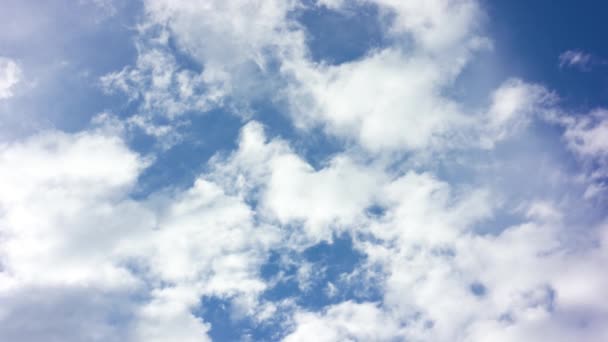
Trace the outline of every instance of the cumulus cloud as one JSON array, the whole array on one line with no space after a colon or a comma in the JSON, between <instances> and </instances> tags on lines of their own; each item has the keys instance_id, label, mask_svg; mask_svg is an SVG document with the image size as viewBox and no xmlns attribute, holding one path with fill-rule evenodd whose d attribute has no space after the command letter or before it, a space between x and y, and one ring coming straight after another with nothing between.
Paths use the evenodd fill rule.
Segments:
<instances>
[{"instance_id":1,"label":"cumulus cloud","mask_svg":"<svg viewBox=\"0 0 608 342\"><path fill-rule=\"evenodd\" d=\"M267 58L263 49L281 49L284 44L289 44L290 34L290 24L287 20L287 14L298 4L293 1L245 1L225 2L221 1L201 2L179 2L160 0L146 1L146 11L152 23L163 23L174 34L182 48L204 63L208 73L212 76L222 77L223 73L232 71L242 65L255 61L263 69Z\"/></svg>"},{"instance_id":2,"label":"cumulus cloud","mask_svg":"<svg viewBox=\"0 0 608 342\"><path fill-rule=\"evenodd\" d=\"M326 336L330 341L346 339L391 341L396 339L450 341L482 341L488 338L513 342L520 338L538 338L549 336L559 342L582 336L590 341L601 341L607 333L601 323L606 304L601 301L592 303L590 298L599 298L601 289L607 278L599 273L586 273L604 262L606 251L604 241L586 251L573 251L574 246L562 239L567 229L552 217L548 222L546 215L538 215L538 205L534 204L530 210L530 221L507 229L497 236L476 236L464 231L454 231L444 208L430 209L416 221L394 221L395 228L405 232L418 230L422 236L401 233L399 243L363 243L372 270L382 269L383 307L378 309L373 303L355 305L344 303L327 309L327 313L319 314L302 313L295 316L296 328L286 339L300 340ZM366 322L380 321L376 324L367 324L364 331L357 331L359 309L369 315ZM601 225L593 231L600 242L607 231ZM426 237L441 228L441 224L445 224L445 234L438 234L436 239ZM588 260L591 266L583 266L583 260ZM466 225L474 217L460 223ZM588 323L582 326L578 322L582 320ZM437 222L426 223L433 217ZM342 319L354 324L343 323Z\"/></svg>"},{"instance_id":3,"label":"cumulus cloud","mask_svg":"<svg viewBox=\"0 0 608 342\"><path fill-rule=\"evenodd\" d=\"M266 285L258 279L258 268L264 257L264 252L278 236L271 226L254 224L252 210L238 198L227 196L220 187L203 179L198 180L191 189L173 194L160 194L151 202L136 201L129 198L138 176L150 161L130 150L121 138L99 131L74 134L50 132L34 136L22 142L3 145L0 150L1 177L6 181L0 201L0 223L2 227L0 287L3 309L0 319L13 328L0 331L6 339L17 334L14 318L17 313L31 315L27 319L34 319L43 313L36 311L23 311L27 302L15 300L13 296L19 294L24 300L36 294L54 290L59 294L48 293L54 305L84 306L93 311L90 326L100 330L86 340L102 340L121 329L136 340L166 340L167 336L182 336L196 341L204 337L208 326L190 313L204 295L240 297L244 310L250 310L247 306ZM88 334L85 330L73 332L68 329L77 318L70 314L55 314L58 324L66 330L55 330L54 339ZM124 301L124 321L115 326L106 322L113 314L114 301ZM149 301L138 302L131 298L133 292L148 293ZM87 297L108 295L99 303L88 303ZM36 340L37 329L46 329L42 326L31 331L31 340ZM161 284L175 284L172 286L155 288ZM131 320L133 329L127 329Z\"/></svg>"},{"instance_id":4,"label":"cumulus cloud","mask_svg":"<svg viewBox=\"0 0 608 342\"><path fill-rule=\"evenodd\" d=\"M189 111L207 111L215 107L227 106L241 115L250 116L246 104L262 97L287 103L291 118L299 129L309 131L321 126L327 133L358 144L371 152L411 150L465 146L481 129L470 114L477 109L466 108L445 94L477 51L490 47L490 41L482 35L476 19L483 15L476 1L450 1L436 0L424 4L386 1L361 1L356 4L376 6L384 19L384 34L395 40L391 46L369 53L361 59L337 65L323 65L312 60L305 39L306 29L289 18L304 6L295 2L237 2L208 4L156 1L146 1L146 20L141 30L137 65L102 77L102 83L107 91L120 90L142 101L142 111L173 117ZM170 38L177 42L177 47L200 63L201 70L179 69L167 44ZM491 129L498 130L500 116L512 116L501 109L491 107ZM343 2L329 3L317 3L339 12L347 5ZM541 89L536 89L529 97L540 96ZM508 96L506 89L494 96ZM501 139L505 132L491 132ZM516 80L509 85L515 88Z\"/></svg>"},{"instance_id":5,"label":"cumulus cloud","mask_svg":"<svg viewBox=\"0 0 608 342\"><path fill-rule=\"evenodd\" d=\"M105 76L102 81L107 90L120 90L132 95L143 97L143 110L159 110L161 115L172 117L187 111L206 111L211 108L224 105L226 100L231 99L233 104L237 104L235 111L244 116L248 111L240 98L250 99L270 95L276 88L269 72L278 57L301 52L304 38L301 32L287 20L287 14L297 6L296 1L226 1L196 2L152 0L144 2L146 18L141 27L140 41L137 65ZM201 68L180 70L175 63L174 56L168 52L169 37L175 40L178 48L192 57Z\"/></svg>"},{"instance_id":6,"label":"cumulus cloud","mask_svg":"<svg viewBox=\"0 0 608 342\"><path fill-rule=\"evenodd\" d=\"M314 340L326 342L351 340L358 341L388 341L404 337L402 324L388 315L372 303L362 303L344 302L329 308L322 313L298 312L295 317L296 329L283 340L289 342L307 341Z\"/></svg>"},{"instance_id":7,"label":"cumulus cloud","mask_svg":"<svg viewBox=\"0 0 608 342\"><path fill-rule=\"evenodd\" d=\"M317 122L326 128L326 132L353 140L371 151L424 148L439 140L451 127L464 126L466 121L458 105L448 99L437 96L440 84L445 81L446 74L441 73L434 61L426 57L407 56L401 51L392 49L379 52L362 60L336 66L317 66L309 63L292 65L293 73L300 83L289 90L294 119L301 127L312 126ZM427 114L424 116L417 115L422 112ZM386 122L393 123L387 127Z\"/></svg>"},{"instance_id":8,"label":"cumulus cloud","mask_svg":"<svg viewBox=\"0 0 608 342\"><path fill-rule=\"evenodd\" d=\"M506 81L492 93L490 106L486 113L486 125L481 128L485 131L482 135L482 144L486 147L492 147L497 143L521 131L531 122L536 118L542 118L548 116L557 100L557 96L542 86L535 84L530 84L518 79L511 79Z\"/></svg>"},{"instance_id":9,"label":"cumulus cloud","mask_svg":"<svg viewBox=\"0 0 608 342\"><path fill-rule=\"evenodd\" d=\"M55 132L33 137L23 143L4 145L0 154L2 178L6 181L1 200L3 233L6 237L2 244L3 270L10 275L3 287L26 285L60 285L64 284L97 285L110 287L127 285L135 281L124 269L113 264L108 259L108 249L120 238L123 224L140 219L139 208L128 201L118 201L135 182L138 174L145 165L145 160L130 151L119 138L85 133L74 135ZM96 221L95 226L83 230L87 225ZM90 243L99 248L90 248Z\"/></svg>"},{"instance_id":10,"label":"cumulus cloud","mask_svg":"<svg viewBox=\"0 0 608 342\"><path fill-rule=\"evenodd\" d=\"M350 227L356 246L367 258L358 271L373 277L382 291L382 303L344 301L316 312L295 308L285 339L294 341L318 338L330 341L346 339L361 340L482 340L488 336L506 340L543 335L557 329L556 340L585 335L590 341L606 335L600 318L606 309L604 302L596 300L608 279L593 270L606 262L605 226L593 227L590 247L581 249L567 239L569 235L560 210L547 201L532 202L521 217L526 222L508 228L496 235L477 235L472 228L492 216L498 205L484 188L458 189L428 173L409 172L401 176L379 165L367 165L339 154L318 170L303 161L284 140L267 138L260 123L251 122L243 128L238 148L232 155L215 157L209 170L189 189L156 195L145 201L130 200L127 193L148 161L127 148L120 138L95 131L72 135L54 132L3 147L1 168L14 187L2 198L4 239L2 245L3 321L13 328L0 331L4 336L27 336L14 327L17 311L30 318L24 300L7 300L34 287L45 293L52 288L60 289L59 297L48 305L79 305L95 313L86 325L97 332L94 338L80 330L70 335L99 340L121 337L134 340L163 341L177 336L188 341L203 341L213 326L192 314L203 296L233 297L243 314L266 317L258 297L269 284L260 278L258 271L270 249L284 240L283 248L302 249L322 239L331 239L331 227ZM75 316L61 314L54 323L66 328L52 336L65 337ZM85 290L86 298L112 292L95 306L72 294ZM124 318L120 325L109 324L106 317L119 314ZM134 301L127 296L134 291L147 293L146 299ZM366 209L373 204L383 209L381 214L371 214ZM303 231L288 228L299 221L305 226ZM31 340L46 327L32 330ZM585 328L572 322L586 320ZM273 223L285 227L283 231L273 228ZM116 299L124 306L113 306ZM356 182L358 189L348 188Z\"/></svg>"},{"instance_id":11,"label":"cumulus cloud","mask_svg":"<svg viewBox=\"0 0 608 342\"><path fill-rule=\"evenodd\" d=\"M329 307L320 313L302 311L295 314L293 331L285 338L294 341L315 338L364 340L368 339L389 340L404 338L415 340L482 340L487 336L509 340L524 336L540 336L545 329L558 329L556 324L567 317L575 320L587 317L569 304L590 298L596 298L606 278L600 275L578 274L579 262L585 258L598 265L604 262L605 244L592 242L587 251L568 241L570 233L562 221L565 215L549 201L533 201L522 213L523 224L507 227L496 235L478 235L472 228L490 219L501 204L485 189L456 189L430 174L412 172L396 177L381 169L375 169L376 184L364 186L371 189L368 205L373 204L382 207L381 216L365 213L366 204L344 211L344 217L358 217L356 222L341 222L356 232L372 235L373 239L363 236L355 245L368 257L364 267L382 289L382 307L374 303L354 304L347 302ZM261 209L273 195L273 177L283 172L275 160L309 169L303 161L297 159L282 140L267 141L258 124L251 124L243 130L239 150L218 166L224 176L232 170L263 168L251 174L240 173L241 179L257 179L258 185L243 187L240 181L236 189L258 189ZM327 205L310 196L318 186L324 189L326 199L341 193L321 180L308 184L306 193L287 191L308 177L322 177L335 166L331 163L325 168L303 172L292 169L290 183L283 182L280 203L295 203L307 209L308 215L287 215L294 212L287 208L271 208L271 215L285 214L287 218L314 222L319 209ZM601 339L605 334L599 320L588 331L575 324L561 324L555 338L582 336ZM603 225L589 231L594 241L602 241L606 231ZM368 323L364 329L345 322L354 322L364 316ZM584 277L586 285L569 283L570 277ZM333 215L338 219L341 214L339 206L333 205ZM250 163L253 156L268 156L265 160ZM358 196L348 195L341 198L343 204ZM597 311L602 313L603 304L598 304ZM318 230L309 230L308 234L318 234ZM229 175L229 179L240 179L235 175ZM378 320L379 326L369 323ZM330 228L326 220L322 226Z\"/></svg>"},{"instance_id":12,"label":"cumulus cloud","mask_svg":"<svg viewBox=\"0 0 608 342\"><path fill-rule=\"evenodd\" d=\"M383 50L371 52L362 59L335 66L320 65L304 59L286 61L282 71L294 76L296 81L287 91L294 121L303 128L321 125L329 133L354 141L373 152L403 150L412 150L446 144L445 136L453 137L455 131L466 129L470 125L461 106L450 98L442 94L460 73L475 51L487 46L488 41L477 34L474 18L478 12L477 4L469 1L432 1L424 3L407 2L377 1L372 3L395 17L387 26L386 33L394 36L398 43L406 37L414 41L415 45L397 43ZM453 145L459 142L449 141Z\"/></svg>"},{"instance_id":13,"label":"cumulus cloud","mask_svg":"<svg viewBox=\"0 0 608 342\"><path fill-rule=\"evenodd\" d=\"M225 183L235 191L246 195L252 193L258 205L258 212L263 213L271 220L275 220L281 225L302 224L310 239L316 241L331 239L333 231L327 228L353 225L361 218L365 209L374 203L374 190L388 177L380 170L363 165L346 155L338 155L330 160L321 169L315 169L293 151L285 141L278 139L268 140L261 125L256 122L251 122L242 129L238 150L226 159L216 159L213 174L218 182Z\"/></svg>"},{"instance_id":14,"label":"cumulus cloud","mask_svg":"<svg viewBox=\"0 0 608 342\"><path fill-rule=\"evenodd\" d=\"M46 338L68 340L121 340L127 333L124 326L114 326L107 321L114 315L125 318L127 325L130 309L129 292L138 287L138 281L124 266L117 262L117 245L133 231L137 231L152 221L152 216L124 196L133 185L138 174L146 164L146 160L129 150L119 138L92 132L71 135L59 132L48 132L17 143L4 144L0 149L0 161L4 185L0 200L1 252L0 290L2 301L2 338L30 341Z\"/></svg>"},{"instance_id":15,"label":"cumulus cloud","mask_svg":"<svg viewBox=\"0 0 608 342\"><path fill-rule=\"evenodd\" d=\"M199 300L198 293L190 288L176 287L172 288L160 289L153 292L153 299L139 310L138 315L139 320L133 334L134 341L150 341L159 342L172 340L177 338L181 341L194 342L198 342L211 341L207 334L210 327L191 314L191 309Z\"/></svg>"},{"instance_id":16,"label":"cumulus cloud","mask_svg":"<svg viewBox=\"0 0 608 342\"><path fill-rule=\"evenodd\" d=\"M108 75L102 79L107 89L118 89L133 94L133 89L143 89L144 111L154 111L155 105L170 117L191 109L203 111L232 102L245 103L260 96L286 98L292 117L298 127L308 129L320 124L329 133L354 141L373 151L384 150L417 149L446 143L443 138L467 123L462 108L448 97L441 95L469 61L472 53L489 45L488 40L479 35L474 18L481 12L474 1L433 1L423 5L385 1L372 1L368 3L394 19L387 21L385 34L393 36L397 43L412 38L416 45L401 44L373 53L359 61L335 66L319 65L310 60L303 27L289 20L289 15L303 6L295 2L267 2L193 3L150 1L146 3L147 25L163 32L153 42L166 41L166 33L176 40L179 49L189 54L201 65L202 72L177 71L170 56L159 54L157 49L141 45L137 67ZM183 98L183 86L173 83L180 80L179 76L193 86L187 98ZM329 7L340 11L343 2ZM382 125L386 120L393 121L393 126ZM241 108L240 113L249 113Z\"/></svg>"},{"instance_id":17,"label":"cumulus cloud","mask_svg":"<svg viewBox=\"0 0 608 342\"><path fill-rule=\"evenodd\" d=\"M376 0L371 2L397 14L390 27L391 32L399 34L403 33L410 34L421 50L435 53L451 51L458 51L458 45L464 44L466 50L468 43L475 43L477 37L475 31L480 13L479 5L476 1L464 0L448 1L442 0L423 2L408 2L389 0ZM452 62L457 62L461 56L452 56Z\"/></svg>"},{"instance_id":18,"label":"cumulus cloud","mask_svg":"<svg viewBox=\"0 0 608 342\"><path fill-rule=\"evenodd\" d=\"M0 339L30 341L53 339L71 341L209 341L218 324L205 315L205 299L214 298L230 303L230 317L265 329L272 325L271 339L290 341L436 341L607 340L608 303L603 299L608 277L601 270L608 260L608 236L604 213L593 207L596 220L580 218L589 214L580 197L599 198L608 172L608 116L603 108L572 117L559 108L559 97L545 86L514 78L505 80L472 107L450 92L479 51L492 46L480 24L484 15L481 3L471 0L394 1L390 0L324 1L186 1L146 0L135 40L137 54L134 64L104 75L99 82L106 93L122 92L137 109L116 115L99 114L88 129L70 133L49 129L0 145ZM147 171L160 159L135 151L138 145L122 135L134 126L159 139L178 139L183 117L219 108L240 115L244 122L234 148L218 151L187 186L154 189L144 197L134 195ZM355 59L332 65L314 60L306 40L307 28L297 17L305 11L357 11L361 6L375 9L387 43ZM563 172L569 181L582 174L583 191L571 184L555 182L537 166L539 155L550 153L535 141L516 141L533 123L563 130L561 143L583 164ZM319 245L341 255L357 254L347 269L328 276L331 268L309 257ZM261 99L290 122L278 136L248 105ZM20 77L17 62L0 59L0 98L9 98ZM296 140L323 133L339 147L329 153L324 146L315 146L323 157L314 164ZM575 52L563 55L563 66L586 66L590 57ZM564 195L529 186L528 178L548 187L563 186ZM278 256L276 277L264 274L272 256ZM316 282L322 283L319 299L310 304L305 296L317 290ZM339 235L352 243L344 251L334 245ZM557 159L550 168L562 168L569 162ZM525 170L513 176L506 164ZM296 286L286 290L279 287L292 279ZM268 295L283 290L286 297ZM444 170L456 164L460 170Z\"/></svg>"}]
</instances>

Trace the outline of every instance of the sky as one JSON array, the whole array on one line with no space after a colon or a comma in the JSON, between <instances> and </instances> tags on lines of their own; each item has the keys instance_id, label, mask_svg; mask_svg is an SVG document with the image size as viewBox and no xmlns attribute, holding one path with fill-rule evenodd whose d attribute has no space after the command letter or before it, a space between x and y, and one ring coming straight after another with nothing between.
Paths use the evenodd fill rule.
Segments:
<instances>
[{"instance_id":1,"label":"sky","mask_svg":"<svg viewBox=\"0 0 608 342\"><path fill-rule=\"evenodd\" d=\"M53 2L2 0L0 15L0 341L127 341L131 342L274 341L607 341L608 233L608 86L607 5L599 1L377 0L58 0Z\"/></svg>"}]
</instances>

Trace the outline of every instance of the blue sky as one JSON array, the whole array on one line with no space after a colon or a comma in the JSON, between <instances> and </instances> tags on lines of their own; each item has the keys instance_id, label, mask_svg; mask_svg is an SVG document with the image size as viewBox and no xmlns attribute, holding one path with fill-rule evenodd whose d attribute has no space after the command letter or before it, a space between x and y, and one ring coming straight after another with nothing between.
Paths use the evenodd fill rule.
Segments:
<instances>
[{"instance_id":1,"label":"blue sky","mask_svg":"<svg viewBox=\"0 0 608 342\"><path fill-rule=\"evenodd\" d=\"M140 0L126 3L112 0L57 1L50 3L4 0L0 22L0 340L15 341L523 341L604 341L608 339L605 265L608 261L608 60L606 8L601 2L446 0L248 0L218 1Z\"/></svg>"}]
</instances>

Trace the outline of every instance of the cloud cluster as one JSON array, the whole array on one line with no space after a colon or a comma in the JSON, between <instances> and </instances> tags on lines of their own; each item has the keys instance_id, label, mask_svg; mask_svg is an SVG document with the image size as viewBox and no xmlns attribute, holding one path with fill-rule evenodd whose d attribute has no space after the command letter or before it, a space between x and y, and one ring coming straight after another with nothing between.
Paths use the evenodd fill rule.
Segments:
<instances>
[{"instance_id":1,"label":"cloud cluster","mask_svg":"<svg viewBox=\"0 0 608 342\"><path fill-rule=\"evenodd\" d=\"M258 280L257 270L264 258L264 252L277 239L273 228L255 225L252 211L240 199L226 195L217 185L201 178L187 191L156 196L148 202L134 201L128 195L135 185L138 176L150 161L129 150L121 138L98 131L71 134L54 132L32 137L23 142L2 146L0 154L1 173L5 183L1 199L2 253L1 293L3 319L7 319L8 330L0 332L6 338L16 335L14 321L26 304L13 298L35 298L49 293L49 311L54 306L89 306L97 315L90 318L90 331L71 332L69 328L79 318L72 313L56 316L56 324L64 329L53 330L52 338L78 340L80 333L92 334L81 338L88 340L120 339L111 322L124 319L121 325L133 321L134 330L123 332L137 340L163 341L169 337L190 335L192 341L204 336L205 325L192 315L190 310L197 305L202 295L241 296L244 303L256 299L252 296L266 286ZM49 334L48 328L40 327L20 331L22 340L37 340L38 333ZM115 300L124 302L124 307L112 307Z\"/></svg>"},{"instance_id":2,"label":"cloud cluster","mask_svg":"<svg viewBox=\"0 0 608 342\"><path fill-rule=\"evenodd\" d=\"M493 46L484 35L482 6L474 0L240 1L186 1L146 0L136 38L137 56L135 64L101 77L100 83L106 92L123 91L137 109L122 116L99 115L86 130L71 133L49 130L0 145L0 339L26 341L208 341L218 324L204 315L206 298L230 302L230 317L264 328L273 327L272 339L290 341L437 341L608 340L608 302L603 298L608 276L600 271L608 261L608 226L600 202L608 170L608 116L603 108L575 117L559 108L559 96L541 85L508 78L475 106L465 103L451 92L480 50ZM124 128L141 127L148 135L164 140L185 123L179 119L220 108L245 120L233 151L218 151L188 186L154 189L143 197L134 196L143 176L160 159L136 151L124 134ZM331 65L314 59L307 43L308 27L297 18L305 11L355 12L368 5L375 9L388 43L353 60ZM337 141L337 152L316 147L325 158L313 164L291 136L275 136L250 105L260 100L282 112L301 138L321 133ZM529 138L534 125L559 129L558 147L582 164L561 173L558 181L539 167L543 145ZM321 244L332 250L337 236L347 236L360 259L352 260L353 268L334 275L340 282L323 278L328 270L301 255ZM21 70L13 60L0 59L0 99L10 97ZM314 306L300 300L315 282L322 282L324 303ZM275 299L267 293L295 277L297 292L291 297ZM262 272L272 255L279 255L277 276L267 277ZM563 65L585 65L585 56L561 56ZM590 207L599 219L580 220ZM562 187L564 193L539 191L543 187ZM542 184L529 189L527 178ZM461 173L441 169L455 165ZM550 167L567 165L560 159Z\"/></svg>"}]
</instances>

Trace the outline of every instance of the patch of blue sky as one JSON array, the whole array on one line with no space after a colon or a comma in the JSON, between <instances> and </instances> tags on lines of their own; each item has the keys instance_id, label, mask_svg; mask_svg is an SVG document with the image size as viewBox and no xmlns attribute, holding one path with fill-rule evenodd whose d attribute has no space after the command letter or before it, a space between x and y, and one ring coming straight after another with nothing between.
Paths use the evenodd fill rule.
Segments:
<instances>
[{"instance_id":1,"label":"patch of blue sky","mask_svg":"<svg viewBox=\"0 0 608 342\"><path fill-rule=\"evenodd\" d=\"M241 317L235 316L232 301L229 299L214 297L206 297L201 300L200 309L195 311L195 315L202 318L211 325L208 335L215 341L278 341L287 334L287 321L283 320L278 317L273 317L265 321L255 321L249 317Z\"/></svg>"},{"instance_id":2,"label":"patch of blue sky","mask_svg":"<svg viewBox=\"0 0 608 342\"><path fill-rule=\"evenodd\" d=\"M365 262L365 256L354 248L351 237L346 235L335 236L331 242L322 242L305 250L299 255L282 255L280 251L273 253L261 270L262 278L268 281L278 280L275 286L267 290L262 298L272 301L293 298L301 308L317 310L329 305L347 300L360 301L375 301L380 299L378 289L364 287L363 280L356 277L349 278L355 268ZM304 272L303 279L298 274L302 265L310 268Z\"/></svg>"},{"instance_id":3,"label":"patch of blue sky","mask_svg":"<svg viewBox=\"0 0 608 342\"><path fill-rule=\"evenodd\" d=\"M470 286L470 290L474 295L478 297L482 297L486 295L487 290L484 284L480 282L473 282Z\"/></svg>"},{"instance_id":4,"label":"patch of blue sky","mask_svg":"<svg viewBox=\"0 0 608 342\"><path fill-rule=\"evenodd\" d=\"M520 78L528 82L546 85L552 91L559 95L559 106L571 115L586 115L591 109L608 105L608 64L604 64L608 59L608 47L596 37L608 34L603 14L608 10L608 4L600 2L587 2L583 3L564 0L551 1L545 0L531 2L521 1L494 2L485 0L480 3L487 14L483 27L488 37L493 41L492 48L476 52L473 62L467 64L452 86L445 90L448 95L471 108L480 108L487 104L488 95L504 81L510 78ZM558 58L560 54L569 50L581 51L591 55L595 60L601 62L590 66L586 73L577 68L560 68ZM574 20L574 18L586 18L583 20Z\"/></svg>"},{"instance_id":5,"label":"patch of blue sky","mask_svg":"<svg viewBox=\"0 0 608 342\"><path fill-rule=\"evenodd\" d=\"M140 197L145 197L151 193L163 189L184 189L190 187L199 176L207 167L208 160L217 153L228 153L235 149L242 122L240 118L233 115L227 115L221 110L215 110L207 113L196 113L187 117L187 124L179 128L180 140L175 144L166 150L159 149L156 139L139 131L134 134L131 143L133 149L143 154L151 153L156 156L153 164L142 172L138 181L138 187L133 196Z\"/></svg>"},{"instance_id":6,"label":"patch of blue sky","mask_svg":"<svg viewBox=\"0 0 608 342\"><path fill-rule=\"evenodd\" d=\"M261 295L261 300L275 303L285 299L293 300L297 307L306 310L318 311L330 305L350 300L356 302L381 302L381 289L371 287L361 279L346 279L346 277L365 261L364 255L355 249L351 238L347 234L333 237L332 242L322 242L308 248L300 253L273 251L265 264L261 268L260 275L268 284L275 284ZM257 322L249 317L236 316L231 298L204 297L195 314L211 325L210 335L214 340L221 341L251 340L256 341L274 341L286 333L285 321L276 318L280 315L263 322ZM311 265L310 275L305 286L298 281L299 267L305 264Z\"/></svg>"},{"instance_id":7,"label":"patch of blue sky","mask_svg":"<svg viewBox=\"0 0 608 342\"><path fill-rule=\"evenodd\" d=\"M376 5L354 2L342 10L335 10L322 6L314 6L310 4L302 11L295 14L301 24L307 29L307 42L311 57L314 61L329 64L339 64L359 59L363 57L370 52L388 46L390 40L385 33L387 26L382 17Z\"/></svg>"},{"instance_id":8,"label":"patch of blue sky","mask_svg":"<svg viewBox=\"0 0 608 342\"><path fill-rule=\"evenodd\" d=\"M325 134L322 127L318 127L308 130L302 130L295 127L288 115L288 105L280 100L276 101L272 98L266 98L249 103L249 107L252 111L252 119L260 122L264 125L266 136L270 139L277 138L288 140L291 147L304 159L316 169L322 168L331 156L339 152L343 151L344 143L341 139Z\"/></svg>"},{"instance_id":9,"label":"patch of blue sky","mask_svg":"<svg viewBox=\"0 0 608 342\"><path fill-rule=\"evenodd\" d=\"M25 77L28 82L27 90L15 98L8 109L19 108L19 116L12 122L16 133L25 135L42 128L54 128L70 132L76 132L86 127L94 115L102 111L116 108L118 97L101 95L98 78L111 71L119 69L135 60L136 53L133 43L134 28L141 5L137 2L120 5L115 15L107 15L91 4L76 4L72 1L56 1L42 4L38 3L8 0L2 4L4 15L0 15L0 48L3 55L18 60L25 72Z\"/></svg>"},{"instance_id":10,"label":"patch of blue sky","mask_svg":"<svg viewBox=\"0 0 608 342\"><path fill-rule=\"evenodd\" d=\"M566 50L581 50L603 59L608 59L608 47L603 40L598 38L608 34L608 29L605 24L605 14L608 9L608 3L600 1L576 2L566 0L512 1L487 1L483 2L491 19L489 33L495 42L500 42L495 47L495 56L501 59L500 63L504 72L515 77L520 77L532 82L542 83L557 91L563 99L563 105L572 108L606 106L608 102L608 68L600 65L591 72L583 72L573 69L559 70L558 56Z\"/></svg>"}]
</instances>

